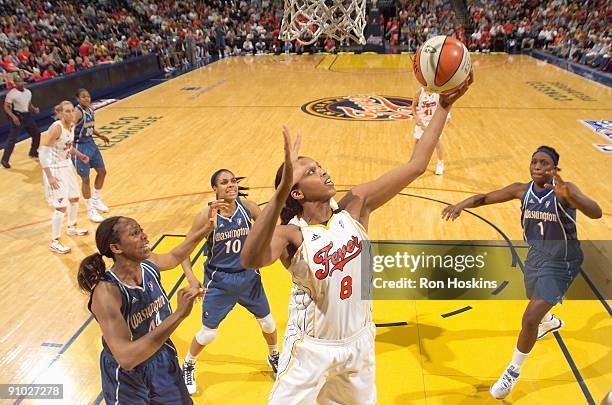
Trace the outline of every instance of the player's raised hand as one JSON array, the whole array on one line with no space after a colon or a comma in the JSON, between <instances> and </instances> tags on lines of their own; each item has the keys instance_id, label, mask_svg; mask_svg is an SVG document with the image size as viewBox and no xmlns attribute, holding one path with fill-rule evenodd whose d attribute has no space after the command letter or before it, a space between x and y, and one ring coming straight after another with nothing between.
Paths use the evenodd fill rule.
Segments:
<instances>
[{"instance_id":1,"label":"player's raised hand","mask_svg":"<svg viewBox=\"0 0 612 405\"><path fill-rule=\"evenodd\" d=\"M296 169L301 143L301 132L299 129L297 132L295 143L292 144L291 136L289 130L286 126L283 126L284 147L285 157L282 179L279 188L284 187L290 188L299 181L303 173L299 173Z\"/></svg>"},{"instance_id":2,"label":"player's raised hand","mask_svg":"<svg viewBox=\"0 0 612 405\"><path fill-rule=\"evenodd\" d=\"M444 108L448 108L456 101L465 94L469 87L474 81L473 71L470 71L468 78L459 86L447 93L440 94L440 105Z\"/></svg>"},{"instance_id":3,"label":"player's raised hand","mask_svg":"<svg viewBox=\"0 0 612 405\"><path fill-rule=\"evenodd\" d=\"M571 192L565 181L559 176L557 169L553 169L546 172L546 176L552 177L555 183L554 185L550 183L545 183L544 188L554 190L556 196L567 201L571 198Z\"/></svg>"},{"instance_id":4,"label":"player's raised hand","mask_svg":"<svg viewBox=\"0 0 612 405\"><path fill-rule=\"evenodd\" d=\"M227 209L229 208L229 204L223 200L216 200L208 203L209 207L208 217L209 221L209 225L210 224L214 227L216 227L217 222L217 214L218 214L220 210Z\"/></svg>"},{"instance_id":5,"label":"player's raised hand","mask_svg":"<svg viewBox=\"0 0 612 405\"><path fill-rule=\"evenodd\" d=\"M453 221L459 217L462 211L462 208L457 205L448 205L442 212L442 219L448 221L448 220L452 220Z\"/></svg>"}]
</instances>

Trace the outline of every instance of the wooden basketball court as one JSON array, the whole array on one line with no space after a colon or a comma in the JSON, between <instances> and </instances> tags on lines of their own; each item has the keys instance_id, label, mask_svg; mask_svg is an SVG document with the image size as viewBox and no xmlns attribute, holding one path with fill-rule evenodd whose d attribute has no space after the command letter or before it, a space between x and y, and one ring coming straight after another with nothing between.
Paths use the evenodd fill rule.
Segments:
<instances>
[{"instance_id":1,"label":"wooden basketball court","mask_svg":"<svg viewBox=\"0 0 612 405\"><path fill-rule=\"evenodd\" d=\"M160 253L178 244L198 211L212 198L208 179L214 170L225 167L246 178L252 200L263 204L271 196L275 171L283 159L281 125L303 130L302 154L316 158L329 172L339 190L371 179L410 159L414 120L356 121L323 118L306 114L300 107L313 100L341 96L376 95L412 97L418 85L411 71L411 55L342 55L287 56L229 58L166 82L96 111L96 127L113 137L113 145L102 152L109 172L103 195L113 214L137 218ZM531 152L544 143L558 149L563 178L576 184L603 207L605 217L595 221L578 214L580 239L606 240L612 238L612 192L608 183L612 156L593 147L607 141L577 120L612 119L612 89L525 56L477 55L473 58L476 83L452 110L452 121L445 131L446 170L443 176L433 175L433 167L400 195L372 216L369 233L372 239L422 240L445 239L500 240L503 234L516 241L522 238L518 201L476 210L489 223L468 214L451 224L440 221L442 202L455 203L474 193L489 191L517 181L528 181ZM48 251L51 210L45 202L39 163L26 157L28 141L18 145L11 161L13 169L0 172L1 230L0 282L4 290L0 300L0 383L64 383L64 404L101 403L99 362L100 330L86 308L87 297L76 286L77 263L96 248L93 236L63 238L74 251L61 257ZM381 404L472 404L495 403L487 391L511 358L526 301L378 301L373 304L376 323L406 322L406 325L379 327L376 338L378 399ZM608 303L594 297L589 301L567 301L553 311L567 323L564 330L537 343L507 403L528 404L568 404L597 403L612 388L611 321ZM243 308L236 308L221 326L216 340L201 354L197 367L197 404L265 403L274 379L265 361L267 349L257 323ZM286 324L290 277L279 263L261 271L281 340ZM197 307L172 337L182 357L200 324L201 308ZM182 283L180 268L162 274L165 290L172 294ZM594 275L593 283L605 288L606 274ZM94 231L81 206L80 223ZM203 258L193 255L200 277ZM468 306L472 309L447 316ZM580 275L576 283L587 285Z\"/></svg>"}]
</instances>

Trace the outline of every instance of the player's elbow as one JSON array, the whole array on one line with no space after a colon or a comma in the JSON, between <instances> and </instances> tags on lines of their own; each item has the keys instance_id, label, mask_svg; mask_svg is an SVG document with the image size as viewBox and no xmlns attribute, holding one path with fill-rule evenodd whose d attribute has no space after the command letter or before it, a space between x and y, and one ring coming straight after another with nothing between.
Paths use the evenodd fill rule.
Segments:
<instances>
[{"instance_id":1,"label":"player's elbow","mask_svg":"<svg viewBox=\"0 0 612 405\"><path fill-rule=\"evenodd\" d=\"M410 169L410 174L412 178L416 178L420 176L425 173L428 164L428 160L421 158L423 157L417 156L413 156L409 163Z\"/></svg>"},{"instance_id":2,"label":"player's elbow","mask_svg":"<svg viewBox=\"0 0 612 405\"><path fill-rule=\"evenodd\" d=\"M121 368L128 370L135 368L140 362L138 362L132 351L126 351L122 353L113 354L115 359Z\"/></svg>"},{"instance_id":3,"label":"player's elbow","mask_svg":"<svg viewBox=\"0 0 612 405\"><path fill-rule=\"evenodd\" d=\"M421 159L418 159L413 162L414 164L412 168L412 177L416 178L424 174L427 168L427 162Z\"/></svg>"},{"instance_id":4,"label":"player's elbow","mask_svg":"<svg viewBox=\"0 0 612 405\"><path fill-rule=\"evenodd\" d=\"M597 206L591 213L592 214L588 216L592 219L598 219L602 218L603 214L601 207Z\"/></svg>"},{"instance_id":5,"label":"player's elbow","mask_svg":"<svg viewBox=\"0 0 612 405\"><path fill-rule=\"evenodd\" d=\"M251 268L257 268L256 258L249 254L249 251L245 252L245 251L244 247L242 253L241 251L240 260L242 267L246 269Z\"/></svg>"}]
</instances>

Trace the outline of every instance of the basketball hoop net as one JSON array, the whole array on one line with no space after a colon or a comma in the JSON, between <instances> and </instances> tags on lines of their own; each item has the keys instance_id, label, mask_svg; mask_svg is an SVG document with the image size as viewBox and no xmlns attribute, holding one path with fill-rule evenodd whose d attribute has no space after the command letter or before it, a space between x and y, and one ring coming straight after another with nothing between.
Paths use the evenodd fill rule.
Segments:
<instances>
[{"instance_id":1,"label":"basketball hoop net","mask_svg":"<svg viewBox=\"0 0 612 405\"><path fill-rule=\"evenodd\" d=\"M321 35L331 37L340 41L349 38L358 43L365 45L364 31L366 23L365 15L366 9L366 0L284 0L284 12L279 39L287 41L299 40L302 44L307 45L316 42Z\"/></svg>"}]
</instances>

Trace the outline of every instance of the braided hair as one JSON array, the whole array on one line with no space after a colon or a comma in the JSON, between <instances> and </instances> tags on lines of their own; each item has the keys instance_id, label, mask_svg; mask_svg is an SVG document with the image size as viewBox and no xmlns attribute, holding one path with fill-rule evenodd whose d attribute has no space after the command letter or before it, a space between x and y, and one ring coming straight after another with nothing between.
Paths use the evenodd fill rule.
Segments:
<instances>
[{"instance_id":1,"label":"braided hair","mask_svg":"<svg viewBox=\"0 0 612 405\"><path fill-rule=\"evenodd\" d=\"M103 256L114 260L115 258L110 246L112 244L119 243L119 236L116 227L118 221L126 217L114 216L106 219L97 227L95 238L98 251L82 260L80 264L77 276L78 285L83 291L91 294L106 270L106 266L103 259Z\"/></svg>"}]
</instances>

